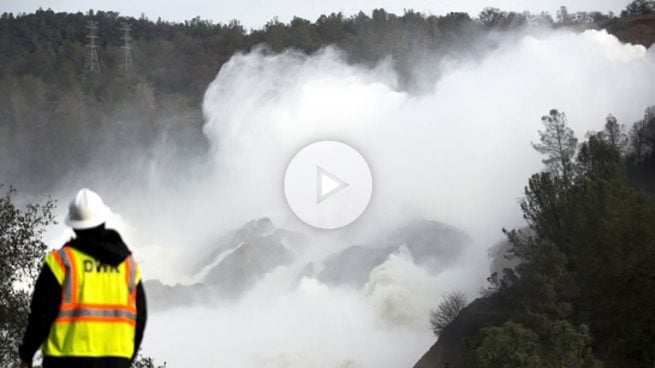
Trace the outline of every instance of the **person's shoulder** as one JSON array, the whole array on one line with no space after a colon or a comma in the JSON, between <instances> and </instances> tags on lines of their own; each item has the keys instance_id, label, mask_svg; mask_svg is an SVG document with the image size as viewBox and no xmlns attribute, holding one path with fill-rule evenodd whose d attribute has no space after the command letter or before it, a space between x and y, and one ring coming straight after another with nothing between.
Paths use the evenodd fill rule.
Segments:
<instances>
[{"instance_id":1,"label":"person's shoulder","mask_svg":"<svg viewBox=\"0 0 655 368\"><path fill-rule=\"evenodd\" d=\"M104 232L103 237L107 240L124 242L120 234L117 230L113 229L106 229Z\"/></svg>"},{"instance_id":2,"label":"person's shoulder","mask_svg":"<svg viewBox=\"0 0 655 368\"><path fill-rule=\"evenodd\" d=\"M106 229L103 235L103 241L109 243L126 253L124 255L125 257L130 256L131 252L128 246L123 239L118 231L113 229Z\"/></svg>"}]
</instances>

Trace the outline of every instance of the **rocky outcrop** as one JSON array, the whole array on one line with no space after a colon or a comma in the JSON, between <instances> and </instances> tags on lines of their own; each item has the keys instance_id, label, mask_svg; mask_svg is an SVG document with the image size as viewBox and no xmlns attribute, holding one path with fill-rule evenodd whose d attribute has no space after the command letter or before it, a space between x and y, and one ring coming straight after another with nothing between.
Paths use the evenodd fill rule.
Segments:
<instances>
[{"instance_id":1,"label":"rocky outcrop","mask_svg":"<svg viewBox=\"0 0 655 368\"><path fill-rule=\"evenodd\" d=\"M367 244L350 246L339 253L328 258L324 263L324 267L317 277L320 281L330 284L347 284L358 287L363 286L368 280L370 272L376 267L385 262L392 253L398 251L399 247L406 247L417 265L423 266L428 270L436 273L453 263L470 241L468 235L455 228L436 221L416 220L394 230L383 234Z\"/></svg>"},{"instance_id":2,"label":"rocky outcrop","mask_svg":"<svg viewBox=\"0 0 655 368\"><path fill-rule=\"evenodd\" d=\"M341 252L328 258L325 262L325 266L322 271L318 274L317 278L324 283L334 285L349 285L357 287L363 286L368 280L371 270L384 262L389 256L394 251L395 247L374 248L365 246L350 246Z\"/></svg>"},{"instance_id":3,"label":"rocky outcrop","mask_svg":"<svg viewBox=\"0 0 655 368\"><path fill-rule=\"evenodd\" d=\"M197 271L194 277L195 283L191 285L166 285L157 280L151 280L144 283L154 308L159 309L209 302L218 298L235 298L239 296L276 267L290 264L306 244L308 240L301 234L283 229L276 228L270 219L263 218L248 222L238 229L222 237L206 250L196 255L199 260L194 267Z\"/></svg>"},{"instance_id":4,"label":"rocky outcrop","mask_svg":"<svg viewBox=\"0 0 655 368\"><path fill-rule=\"evenodd\" d=\"M237 246L208 272L204 280L204 284L209 285L219 292L219 295L233 297L238 296L251 287L268 272L276 267L290 264L295 258L293 251L281 242L281 237L271 234L263 236L249 238Z\"/></svg>"},{"instance_id":5,"label":"rocky outcrop","mask_svg":"<svg viewBox=\"0 0 655 368\"><path fill-rule=\"evenodd\" d=\"M149 296L158 309L222 299L236 299L276 268L292 264L309 242L303 234L277 228L269 218L250 221L239 228L226 234L202 251L195 255L199 260L193 268L197 271L193 278L194 284L169 286L157 281L149 281L146 285ZM408 251L416 264L423 266L429 271L438 272L453 263L470 241L468 235L453 227L434 221L417 220L381 234L363 245L355 245L327 258L321 268L319 264L308 264L299 276L315 277L327 284L350 285L361 288L368 280L372 270L386 261L390 255L402 247Z\"/></svg>"},{"instance_id":6,"label":"rocky outcrop","mask_svg":"<svg viewBox=\"0 0 655 368\"><path fill-rule=\"evenodd\" d=\"M158 280L146 280L144 284L148 300L148 308L155 311L162 310L178 306L188 306L210 302L213 294L207 286L201 284L187 285L177 284L172 286L164 284Z\"/></svg>"}]
</instances>

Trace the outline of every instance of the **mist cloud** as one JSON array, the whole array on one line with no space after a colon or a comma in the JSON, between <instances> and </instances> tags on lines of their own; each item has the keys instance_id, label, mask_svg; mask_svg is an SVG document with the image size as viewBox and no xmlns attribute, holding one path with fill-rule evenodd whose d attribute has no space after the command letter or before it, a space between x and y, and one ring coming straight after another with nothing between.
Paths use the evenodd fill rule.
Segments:
<instances>
[{"instance_id":1,"label":"mist cloud","mask_svg":"<svg viewBox=\"0 0 655 368\"><path fill-rule=\"evenodd\" d=\"M565 111L579 138L589 130L600 130L609 112L626 124L640 118L644 108L655 101L655 56L642 46L625 45L604 31L569 32L559 31L520 37L504 43L481 59L433 66L441 77L428 92L416 96L398 89L398 78L389 61L371 69L348 64L338 50L327 48L309 57L291 51L273 56L261 49L235 56L224 65L206 92L203 109L206 120L204 131L211 144L211 158L194 176L172 183L149 181L152 192L136 203L127 199L113 203L125 223L120 225L141 261L146 276L172 281L183 279L176 271L182 266L170 260L188 258L196 247L253 218L268 216L278 225L309 234L311 247L291 266L278 267L237 301L153 313L143 346L146 353L172 366L233 367L395 367L412 365L434 340L428 324L428 310L436 305L444 292L458 288L473 298L484 284L488 269L487 248L503 236L499 229L523 224L518 203L528 176L542 168L541 158L530 146L541 126L540 117L553 107ZM318 233L296 220L284 201L282 182L287 162L304 145L323 139L339 140L354 146L366 157L374 175L374 198L362 218L344 231ZM328 286L309 276L298 277L307 261L320 262L326 255L410 218L431 218L457 227L471 234L473 246L464 250L456 263L437 273L416 266L410 255L400 251L372 271L364 288Z\"/></svg>"},{"instance_id":2,"label":"mist cloud","mask_svg":"<svg viewBox=\"0 0 655 368\"><path fill-rule=\"evenodd\" d=\"M482 60L443 66L442 78L435 82L433 92L418 97L397 90L396 76L390 66L384 63L372 70L346 64L338 51L329 48L309 57L291 52L267 56L261 51L237 55L225 64L207 92L204 100L205 132L212 144L215 159L228 189L238 201L245 196L254 200L236 205L249 215L274 213L278 219L288 213L283 201L281 176L291 156L304 145L322 139L341 140L354 146L367 158L375 176L375 197L364 221L376 222L400 211L413 211L488 236L503 226L516 224L521 219L515 204L530 173L541 169L540 158L530 145L541 128L540 117L554 107L567 112L570 124L579 136L602 127L606 115L611 112L623 123L634 122L653 99L655 88L648 77L653 75L653 58L643 46L624 45L604 31L589 31L582 33L558 32L522 37L516 42L503 43Z\"/></svg>"}]
</instances>

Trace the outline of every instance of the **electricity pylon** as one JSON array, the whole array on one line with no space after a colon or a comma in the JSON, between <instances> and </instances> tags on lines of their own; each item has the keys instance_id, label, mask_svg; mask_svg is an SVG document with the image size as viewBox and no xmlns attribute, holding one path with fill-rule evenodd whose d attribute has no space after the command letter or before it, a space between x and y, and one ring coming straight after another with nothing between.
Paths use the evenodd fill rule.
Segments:
<instances>
[{"instance_id":1,"label":"electricity pylon","mask_svg":"<svg viewBox=\"0 0 655 368\"><path fill-rule=\"evenodd\" d=\"M97 46L98 34L98 23L95 21L88 21L86 27L89 31L88 35L85 37L89 40L86 46L88 48L87 59L85 65L83 76L85 79L90 73L100 74L100 67L98 55L97 51L98 45Z\"/></svg>"},{"instance_id":2,"label":"electricity pylon","mask_svg":"<svg viewBox=\"0 0 655 368\"><path fill-rule=\"evenodd\" d=\"M132 69L132 59L130 42L132 39L130 35L131 29L131 25L123 21L121 29L123 33L121 39L123 40L123 44L121 47L123 51L123 58L122 71L124 76L128 76Z\"/></svg>"}]
</instances>

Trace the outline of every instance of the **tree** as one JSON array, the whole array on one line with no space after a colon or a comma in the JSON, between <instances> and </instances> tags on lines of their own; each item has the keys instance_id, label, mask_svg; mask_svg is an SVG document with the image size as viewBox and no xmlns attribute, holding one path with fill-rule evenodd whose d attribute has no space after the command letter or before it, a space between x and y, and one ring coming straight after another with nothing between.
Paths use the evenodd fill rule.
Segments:
<instances>
[{"instance_id":1,"label":"tree","mask_svg":"<svg viewBox=\"0 0 655 368\"><path fill-rule=\"evenodd\" d=\"M540 345L538 336L531 330L518 323L509 321L498 327L495 326L483 328L478 335L477 341L473 346L470 353L473 367L480 368L512 368L516 367L531 368L539 368L544 367L540 354Z\"/></svg>"},{"instance_id":2,"label":"tree","mask_svg":"<svg viewBox=\"0 0 655 368\"><path fill-rule=\"evenodd\" d=\"M434 334L438 336L443 330L447 326L455 319L462 309L467 305L466 297L462 292L453 291L443 296L441 301L436 310L431 311L431 323Z\"/></svg>"},{"instance_id":3,"label":"tree","mask_svg":"<svg viewBox=\"0 0 655 368\"><path fill-rule=\"evenodd\" d=\"M496 26L504 23L507 17L507 13L497 8L491 7L487 7L480 13L478 18L483 25L489 28L492 28Z\"/></svg>"},{"instance_id":4,"label":"tree","mask_svg":"<svg viewBox=\"0 0 655 368\"><path fill-rule=\"evenodd\" d=\"M634 162L638 162L649 161L647 160L652 159L655 154L655 105L649 107L645 110L643 119L635 122L631 130L630 135L631 156Z\"/></svg>"},{"instance_id":5,"label":"tree","mask_svg":"<svg viewBox=\"0 0 655 368\"><path fill-rule=\"evenodd\" d=\"M604 128L602 137L609 143L616 148L619 152L623 152L627 144L627 136L624 131L625 129L623 125L618 123L617 119L610 113L606 118L606 122Z\"/></svg>"},{"instance_id":6,"label":"tree","mask_svg":"<svg viewBox=\"0 0 655 368\"><path fill-rule=\"evenodd\" d=\"M30 294L29 290L39 270L46 246L41 240L41 236L48 225L54 222L53 212L55 204L53 200L48 200L42 204L28 204L23 210L19 209L14 205L12 197L15 193L15 189L11 188L0 199L0 346L0 366L7 367L17 361L17 348L26 324L29 307Z\"/></svg>"},{"instance_id":7,"label":"tree","mask_svg":"<svg viewBox=\"0 0 655 368\"><path fill-rule=\"evenodd\" d=\"M631 16L636 16L648 14L655 12L655 0L634 0L626 6L625 10L622 11L621 14L622 17Z\"/></svg>"},{"instance_id":8,"label":"tree","mask_svg":"<svg viewBox=\"0 0 655 368\"><path fill-rule=\"evenodd\" d=\"M540 143L532 144L535 150L547 156L543 161L554 174L559 175L563 178L565 182L570 179L571 161L575 154L577 146L577 140L572 129L568 127L565 113L552 108L548 114L542 117L542 121L545 126L545 131L539 131L540 139Z\"/></svg>"},{"instance_id":9,"label":"tree","mask_svg":"<svg viewBox=\"0 0 655 368\"><path fill-rule=\"evenodd\" d=\"M501 11L499 8L487 7L478 16L479 21L487 28L499 28L501 29L516 28L523 25L527 22L530 15L528 12L521 14L521 13Z\"/></svg>"},{"instance_id":10,"label":"tree","mask_svg":"<svg viewBox=\"0 0 655 368\"><path fill-rule=\"evenodd\" d=\"M645 125L643 120L635 122L630 132L630 140L631 156L635 162L639 163L644 160L649 153L649 149L645 135Z\"/></svg>"},{"instance_id":11,"label":"tree","mask_svg":"<svg viewBox=\"0 0 655 368\"><path fill-rule=\"evenodd\" d=\"M166 368L166 362L165 362L161 365L157 364L151 357L145 356L140 353L139 353L137 357L135 359L132 364L132 368Z\"/></svg>"},{"instance_id":12,"label":"tree","mask_svg":"<svg viewBox=\"0 0 655 368\"><path fill-rule=\"evenodd\" d=\"M587 142L584 142L580 147L575 167L576 180L580 184L596 180L609 184L620 186L625 186L627 179L625 167L619 148L616 144L612 143L604 132L595 134L590 136Z\"/></svg>"},{"instance_id":13,"label":"tree","mask_svg":"<svg viewBox=\"0 0 655 368\"><path fill-rule=\"evenodd\" d=\"M525 197L521 204L521 208L523 212L523 216L533 232L539 237L557 240L563 235L564 231L565 222L567 215L567 198L565 194L565 188L567 184L562 178L546 172L534 174L528 181L528 186L524 189ZM520 238L514 239L510 237L510 242L523 244ZM527 254L520 254L520 257L527 257Z\"/></svg>"},{"instance_id":14,"label":"tree","mask_svg":"<svg viewBox=\"0 0 655 368\"><path fill-rule=\"evenodd\" d=\"M583 325L576 327L565 321L555 321L548 324L547 333L539 334L522 324L508 320L503 325L483 328L478 335L468 347L470 355L468 365L478 368L512 368L517 367L548 368L552 367L583 368L599 367L600 365L591 352L591 338L587 327Z\"/></svg>"},{"instance_id":15,"label":"tree","mask_svg":"<svg viewBox=\"0 0 655 368\"><path fill-rule=\"evenodd\" d=\"M550 362L550 367L565 367L570 368L597 367L601 366L600 362L596 360L592 352L592 339L588 327L583 324L577 327L566 321L559 320L552 322L549 326L549 331L544 345L543 354L546 361Z\"/></svg>"},{"instance_id":16,"label":"tree","mask_svg":"<svg viewBox=\"0 0 655 368\"><path fill-rule=\"evenodd\" d=\"M566 181L549 173L537 173L530 179L522 206L525 218L534 236L526 238L511 235L512 251L522 262L516 267L518 275L504 292L517 312L512 316L541 337L551 336L549 343L569 346L571 342L557 342L550 326L553 321L565 320L573 325L585 324L596 339L595 346L603 346L596 353L612 366L651 367L655 359L655 326L650 322L655 319L655 203L645 194L632 189L628 184L625 163L618 150L599 133L591 135L587 142L582 143L575 161L571 163L570 180ZM561 357L561 348L556 348L553 353ZM583 336L579 330L573 335Z\"/></svg>"},{"instance_id":17,"label":"tree","mask_svg":"<svg viewBox=\"0 0 655 368\"><path fill-rule=\"evenodd\" d=\"M559 10L557 12L557 20L560 25L566 25L570 24L572 20L570 14L569 16L568 10L566 6L561 6Z\"/></svg>"},{"instance_id":18,"label":"tree","mask_svg":"<svg viewBox=\"0 0 655 368\"><path fill-rule=\"evenodd\" d=\"M554 21L550 13L543 11L537 14L532 14L528 13L527 12L526 17L529 23L534 25L541 26L549 27L553 26L554 22Z\"/></svg>"}]
</instances>

